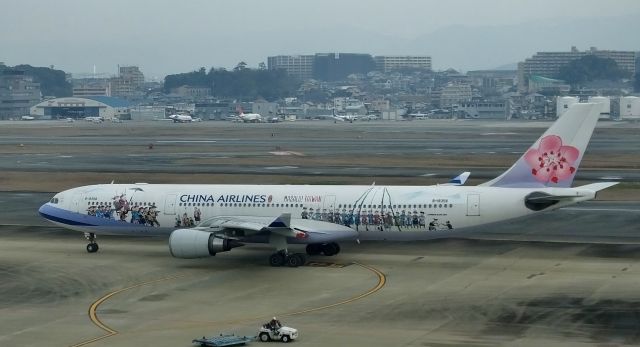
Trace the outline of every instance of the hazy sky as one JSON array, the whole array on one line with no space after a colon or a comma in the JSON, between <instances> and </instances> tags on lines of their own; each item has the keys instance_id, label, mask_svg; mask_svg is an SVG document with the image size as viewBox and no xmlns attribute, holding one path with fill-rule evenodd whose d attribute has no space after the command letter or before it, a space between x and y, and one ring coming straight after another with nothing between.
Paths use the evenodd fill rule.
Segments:
<instances>
[{"instance_id":1,"label":"hazy sky","mask_svg":"<svg viewBox=\"0 0 640 347\"><path fill-rule=\"evenodd\" d=\"M500 47L490 47L496 54L475 61L473 51L460 58L460 52L447 47L465 44L458 38L444 46L441 41L454 40L447 35L452 29L474 32L498 30L506 41L517 42L523 38L507 36L510 30L521 33L529 27L551 26L568 21L623 16L640 19L640 1L636 0L413 0L321 0L185 0L181 1L153 0L144 1L128 0L0 0L0 60L9 65L24 63L40 66L52 65L71 73L89 72L96 66L98 72L115 73L117 65L138 65L148 77L193 70L199 67L232 67L241 60L255 67L269 55L284 54L310 54L318 52L353 52L377 54L427 54L432 56L435 68L489 68L522 60L539 50L556 49L568 50L581 33L561 33L545 47L545 40L538 40L535 45L503 53ZM637 30L620 44L627 47L600 47L610 41L600 39L598 48L640 50ZM498 44L489 33L485 39L488 45ZM588 45L590 41L581 39L576 43Z\"/></svg>"}]
</instances>

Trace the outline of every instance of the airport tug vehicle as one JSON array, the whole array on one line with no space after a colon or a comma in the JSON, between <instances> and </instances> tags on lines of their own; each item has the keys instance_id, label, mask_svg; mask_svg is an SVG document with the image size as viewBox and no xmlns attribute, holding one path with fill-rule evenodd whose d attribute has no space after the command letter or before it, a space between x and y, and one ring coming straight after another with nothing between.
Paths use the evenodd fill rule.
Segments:
<instances>
[{"instance_id":1,"label":"airport tug vehicle","mask_svg":"<svg viewBox=\"0 0 640 347\"><path fill-rule=\"evenodd\" d=\"M285 326L281 326L277 328L274 328L268 323L262 326L259 330L258 335L258 340L262 342L276 341L280 341L286 343L290 342L298 338L298 331L297 329Z\"/></svg>"}]
</instances>

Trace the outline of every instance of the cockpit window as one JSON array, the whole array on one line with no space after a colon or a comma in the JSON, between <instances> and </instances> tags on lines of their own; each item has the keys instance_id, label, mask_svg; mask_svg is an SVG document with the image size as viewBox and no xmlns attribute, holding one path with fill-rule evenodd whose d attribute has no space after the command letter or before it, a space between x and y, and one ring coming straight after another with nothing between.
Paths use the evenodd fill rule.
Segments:
<instances>
[{"instance_id":1,"label":"cockpit window","mask_svg":"<svg viewBox=\"0 0 640 347\"><path fill-rule=\"evenodd\" d=\"M58 198L55 197L51 199L50 202L50 203L54 204L58 204L59 201Z\"/></svg>"}]
</instances>

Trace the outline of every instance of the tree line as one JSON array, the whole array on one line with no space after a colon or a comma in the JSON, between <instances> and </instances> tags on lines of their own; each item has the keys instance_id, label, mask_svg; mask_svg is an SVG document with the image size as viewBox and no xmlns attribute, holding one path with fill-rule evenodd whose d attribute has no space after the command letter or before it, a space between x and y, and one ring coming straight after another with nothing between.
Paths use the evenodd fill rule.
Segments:
<instances>
[{"instance_id":1,"label":"tree line","mask_svg":"<svg viewBox=\"0 0 640 347\"><path fill-rule=\"evenodd\" d=\"M167 75L164 81L164 89L166 93L170 93L172 89L185 85L211 88L213 96L220 97L238 98L248 100L254 100L260 97L270 101L295 94L300 85L300 81L287 75L284 70L267 70L262 63L261 68L255 69L247 68L246 63L240 62L233 70L229 71L223 68L212 68L208 71L203 67L198 70L186 73Z\"/></svg>"},{"instance_id":2,"label":"tree line","mask_svg":"<svg viewBox=\"0 0 640 347\"><path fill-rule=\"evenodd\" d=\"M563 80L574 86L593 81L602 80L617 81L631 77L630 72L619 67L615 60L608 58L601 58L594 55L586 55L578 59L572 61L568 64L560 68L558 78Z\"/></svg>"}]
</instances>

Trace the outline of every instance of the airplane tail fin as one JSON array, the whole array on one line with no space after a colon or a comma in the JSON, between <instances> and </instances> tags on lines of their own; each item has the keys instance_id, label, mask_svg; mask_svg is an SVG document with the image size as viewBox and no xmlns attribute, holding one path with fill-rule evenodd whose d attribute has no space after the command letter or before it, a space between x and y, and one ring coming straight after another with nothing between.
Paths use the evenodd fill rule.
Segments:
<instances>
[{"instance_id":1,"label":"airplane tail fin","mask_svg":"<svg viewBox=\"0 0 640 347\"><path fill-rule=\"evenodd\" d=\"M601 109L599 104L584 103L572 105L525 153L517 162L501 175L491 181L481 184L482 186L535 188L536 187L571 187L576 173L599 117Z\"/></svg>"}]
</instances>

